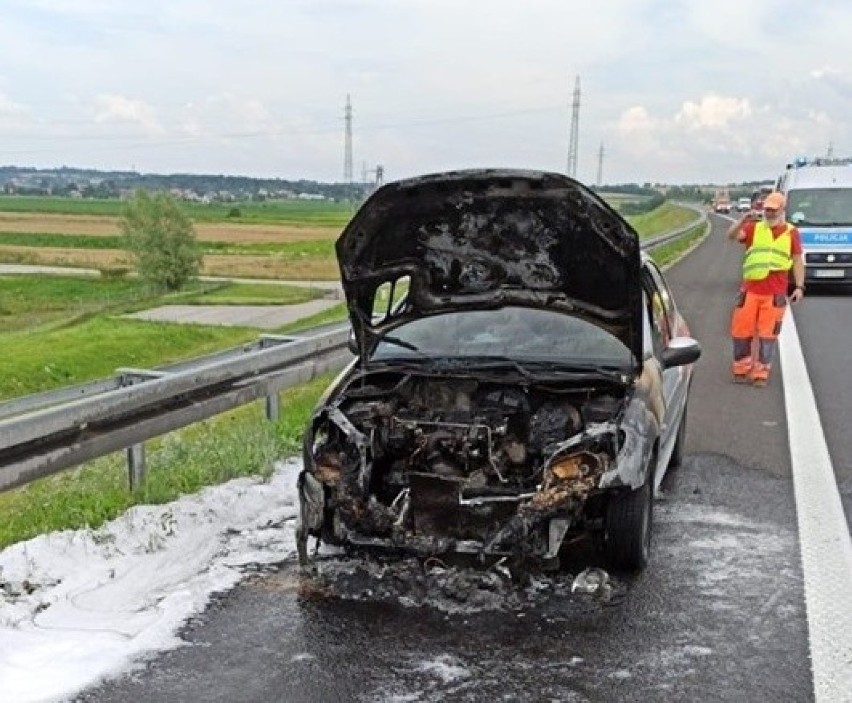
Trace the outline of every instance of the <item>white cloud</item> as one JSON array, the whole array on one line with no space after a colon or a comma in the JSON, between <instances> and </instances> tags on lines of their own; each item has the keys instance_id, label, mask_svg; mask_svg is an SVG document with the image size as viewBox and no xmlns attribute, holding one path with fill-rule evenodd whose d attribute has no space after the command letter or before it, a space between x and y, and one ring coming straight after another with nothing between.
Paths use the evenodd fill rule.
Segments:
<instances>
[{"instance_id":1,"label":"white cloud","mask_svg":"<svg viewBox=\"0 0 852 703\"><path fill-rule=\"evenodd\" d=\"M155 108L143 101L131 99L121 95L98 95L95 100L97 111L94 118L96 123L128 123L140 126L147 132L154 134L162 134L165 130L158 120Z\"/></svg>"},{"instance_id":2,"label":"white cloud","mask_svg":"<svg viewBox=\"0 0 852 703\"><path fill-rule=\"evenodd\" d=\"M641 106L633 106L624 111L619 120L618 126L620 131L625 134L647 133L655 129L657 123L656 120L652 119L647 109Z\"/></svg>"},{"instance_id":3,"label":"white cloud","mask_svg":"<svg viewBox=\"0 0 852 703\"><path fill-rule=\"evenodd\" d=\"M829 87L838 94L847 99L852 98L852 73L837 69L831 66L827 66L822 68L812 70L809 75L816 81Z\"/></svg>"},{"instance_id":4,"label":"white cloud","mask_svg":"<svg viewBox=\"0 0 852 703\"><path fill-rule=\"evenodd\" d=\"M729 126L731 122L743 119L751 115L752 111L748 100L744 98L736 98L713 95L704 95L699 102L688 101L684 102L680 110L675 116L674 122L683 126L689 131L705 129L718 130L723 130Z\"/></svg>"},{"instance_id":5,"label":"white cloud","mask_svg":"<svg viewBox=\"0 0 852 703\"><path fill-rule=\"evenodd\" d=\"M8 96L1 92L0 93L0 115L19 115L24 114L26 110L23 105L21 105L11 100Z\"/></svg>"}]
</instances>

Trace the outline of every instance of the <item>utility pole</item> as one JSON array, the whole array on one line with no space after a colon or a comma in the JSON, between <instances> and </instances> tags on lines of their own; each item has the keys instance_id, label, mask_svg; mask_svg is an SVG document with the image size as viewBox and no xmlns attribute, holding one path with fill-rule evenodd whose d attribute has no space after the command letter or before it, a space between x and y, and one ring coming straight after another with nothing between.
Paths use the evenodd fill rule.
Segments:
<instances>
[{"instance_id":1,"label":"utility pole","mask_svg":"<svg viewBox=\"0 0 852 703\"><path fill-rule=\"evenodd\" d=\"M601 142L598 154L598 165L596 183L598 187L602 185L603 166L604 154L605 156L604 146L603 142Z\"/></svg>"},{"instance_id":2,"label":"utility pole","mask_svg":"<svg viewBox=\"0 0 852 703\"><path fill-rule=\"evenodd\" d=\"M572 106L572 113L570 129L569 144L567 164L567 175L575 179L577 172L578 148L578 131L580 100L580 78L578 74L575 78Z\"/></svg>"},{"instance_id":3,"label":"utility pole","mask_svg":"<svg viewBox=\"0 0 852 703\"><path fill-rule=\"evenodd\" d=\"M353 170L352 135L352 109L350 96L348 93L346 97L345 116L345 149L344 172L344 182L347 199L351 200L352 196Z\"/></svg>"},{"instance_id":4,"label":"utility pole","mask_svg":"<svg viewBox=\"0 0 852 703\"><path fill-rule=\"evenodd\" d=\"M826 156L826 158L830 159L833 158L833 142L830 141L828 145Z\"/></svg>"}]
</instances>

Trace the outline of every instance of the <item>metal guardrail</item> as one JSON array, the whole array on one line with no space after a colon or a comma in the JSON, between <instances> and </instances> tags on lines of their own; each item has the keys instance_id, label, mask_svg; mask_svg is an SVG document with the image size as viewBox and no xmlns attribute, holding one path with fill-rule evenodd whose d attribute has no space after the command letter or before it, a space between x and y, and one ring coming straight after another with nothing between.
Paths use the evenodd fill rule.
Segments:
<instances>
[{"instance_id":1,"label":"metal guardrail","mask_svg":"<svg viewBox=\"0 0 852 703\"><path fill-rule=\"evenodd\" d=\"M127 449L131 488L139 485L144 477L144 441L264 397L269 419L276 419L278 414L278 394L282 389L305 382L326 371L342 368L353 357L348 349L348 325L306 338L265 336L253 344L153 370L123 369L115 378L16 399L0 405L0 491L16 487L115 451Z\"/></svg>"},{"instance_id":2,"label":"metal guardrail","mask_svg":"<svg viewBox=\"0 0 852 703\"><path fill-rule=\"evenodd\" d=\"M127 450L130 488L142 484L145 468L144 441L265 397L268 419L277 419L279 391L309 380L325 372L342 368L353 357L348 349L349 325L343 325L326 332L307 337L263 335L253 343L149 370L119 369L114 377L0 402L0 491L8 490L118 450ZM651 249L674 240L707 221L707 212L693 207L699 215L694 222L679 229L641 242L641 249Z\"/></svg>"}]
</instances>

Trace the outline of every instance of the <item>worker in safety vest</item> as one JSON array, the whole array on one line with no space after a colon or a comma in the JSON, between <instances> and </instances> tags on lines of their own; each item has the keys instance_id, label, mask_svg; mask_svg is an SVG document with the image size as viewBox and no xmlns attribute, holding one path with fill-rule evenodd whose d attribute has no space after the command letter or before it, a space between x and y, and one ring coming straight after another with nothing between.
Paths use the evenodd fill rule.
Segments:
<instances>
[{"instance_id":1,"label":"worker in safety vest","mask_svg":"<svg viewBox=\"0 0 852 703\"><path fill-rule=\"evenodd\" d=\"M792 270L795 287L789 297L791 304L800 301L804 294L804 279L805 271L799 232L795 227L787 223L784 216L785 198L780 192L772 192L765 198L761 215L754 212L746 213L728 229L728 237L742 242L746 248L743 261L742 282L737 303L732 315L731 330L733 341L733 356L732 373L735 382L750 382L757 386L765 386L770 375L771 365L788 299L789 274Z\"/></svg>"}]
</instances>

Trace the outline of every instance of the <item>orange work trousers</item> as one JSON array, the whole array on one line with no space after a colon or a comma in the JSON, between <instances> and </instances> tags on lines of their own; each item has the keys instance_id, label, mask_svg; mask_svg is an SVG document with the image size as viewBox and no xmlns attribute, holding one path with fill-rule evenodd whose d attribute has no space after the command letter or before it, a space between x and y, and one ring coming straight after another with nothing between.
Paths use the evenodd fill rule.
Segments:
<instances>
[{"instance_id":1,"label":"orange work trousers","mask_svg":"<svg viewBox=\"0 0 852 703\"><path fill-rule=\"evenodd\" d=\"M741 292L733 312L731 322L731 334L733 342L733 363L732 370L735 375L756 375L766 378L774 355L787 303L786 294L756 294L749 292Z\"/></svg>"}]
</instances>

